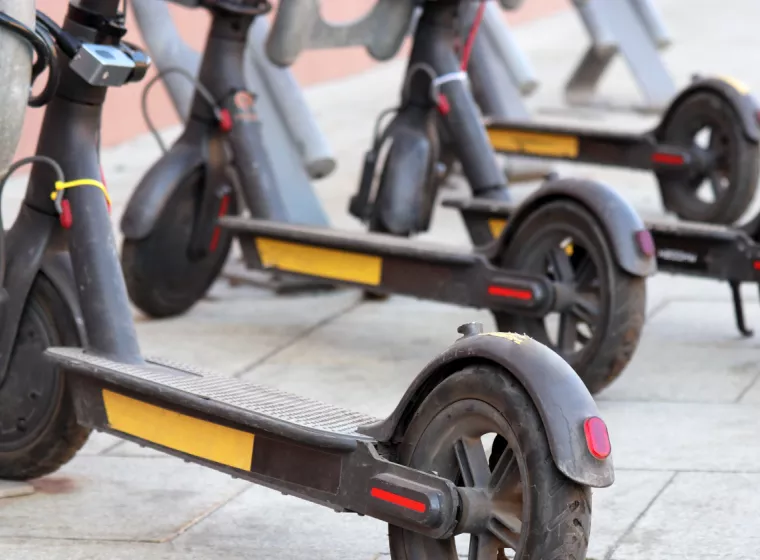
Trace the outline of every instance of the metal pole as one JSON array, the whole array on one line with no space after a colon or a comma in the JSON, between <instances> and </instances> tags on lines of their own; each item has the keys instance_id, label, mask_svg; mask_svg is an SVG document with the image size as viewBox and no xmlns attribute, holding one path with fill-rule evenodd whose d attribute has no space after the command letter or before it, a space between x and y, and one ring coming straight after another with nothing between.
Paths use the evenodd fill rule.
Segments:
<instances>
[{"instance_id":1,"label":"metal pole","mask_svg":"<svg viewBox=\"0 0 760 560\"><path fill-rule=\"evenodd\" d=\"M260 73L249 48L246 54L245 75L248 88L257 93L260 118L266 126L266 149L285 208L287 221L301 224L328 225L327 217L310 183L310 178L306 172L298 148L274 102L272 93L266 86L266 77ZM182 40L172 20L167 4L153 0L132 0L131 4L147 47L159 71L174 67L182 68L197 77L201 56ZM179 75L167 75L164 80L176 110L183 119L188 114L195 86Z\"/></svg>"},{"instance_id":2,"label":"metal pole","mask_svg":"<svg viewBox=\"0 0 760 560\"><path fill-rule=\"evenodd\" d=\"M293 138L311 178L324 178L333 172L337 165L327 139L318 126L309 108L297 81L290 70L277 67L268 58L265 53L265 45L270 26L265 18L258 18L252 27L249 37L247 56L255 65L263 83L271 93L277 112Z\"/></svg>"},{"instance_id":3,"label":"metal pole","mask_svg":"<svg viewBox=\"0 0 760 560\"><path fill-rule=\"evenodd\" d=\"M29 92L31 72L32 51L27 42L14 34L0 28L0 51L2 58L0 65L0 133L0 174L5 172L13 157L20 139ZM35 0L0 0L0 10L34 29L35 21Z\"/></svg>"}]
</instances>

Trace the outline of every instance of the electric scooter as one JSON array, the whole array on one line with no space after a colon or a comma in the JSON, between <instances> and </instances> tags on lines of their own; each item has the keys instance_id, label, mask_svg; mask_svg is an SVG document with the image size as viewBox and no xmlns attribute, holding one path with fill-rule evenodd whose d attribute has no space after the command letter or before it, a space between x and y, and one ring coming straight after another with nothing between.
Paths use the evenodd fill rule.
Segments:
<instances>
[{"instance_id":1,"label":"electric scooter","mask_svg":"<svg viewBox=\"0 0 760 560\"><path fill-rule=\"evenodd\" d=\"M141 51L122 41L125 29L119 0L72 0L62 29L40 13L36 33L1 13L0 25L32 42L53 81L35 156L16 162L9 172L31 161L34 165L20 213L2 241L2 300L0 338L0 478L27 479L48 475L67 462L84 443L91 429L98 429L184 459L336 510L366 515L388 523L392 559L456 559L461 552L473 559L493 558L512 548L515 558L584 557L590 528L590 487L606 487L614 481L608 435L594 401L572 368L546 346L516 333L484 333L478 324L467 324L458 330L463 336L419 373L388 419L379 420L293 395L141 355L109 217L109 199L98 164L102 108L107 89L141 79L150 62ZM225 2L226 9L252 17L262 11L262 2ZM457 551L454 535L470 534L469 549ZM496 433L490 456L481 442L482 435Z\"/></svg>"},{"instance_id":2,"label":"electric scooter","mask_svg":"<svg viewBox=\"0 0 760 560\"><path fill-rule=\"evenodd\" d=\"M543 329L541 341L558 350L595 393L620 375L636 347L645 314L645 277L655 271L655 260L644 224L626 202L610 188L588 181L558 180L546 184L529 204L517 210L522 220L532 223L549 220L554 229L545 231L540 244L527 247L504 237L499 242L472 250L413 241L405 238L428 228L436 196L434 167L438 159L438 129L444 126L476 196L501 201L508 197L505 183L464 78L463 62L456 57L454 47L459 30L459 1L425 1L417 26L400 108L384 131L379 126L366 159L358 193L351 199L350 212L368 224L371 234L361 234L277 222L280 202L270 165L260 147L265 140L256 115L255 96L244 88L242 66L246 35L254 17L225 1L205 0L212 19L191 116L181 137L149 170L133 193L122 219L122 263L129 295L136 306L153 318L182 313L204 295L225 261L234 236L238 238L247 267L257 270L273 270L304 278L357 287L379 294L399 294L493 311L499 329L511 331L518 321L529 320ZM552 270L529 271L523 268L522 255L527 250L537 259L552 259ZM575 278L576 262L583 265L583 277ZM244 206L251 217L231 215ZM276 19L272 30L285 29ZM262 12L270 3L260 1Z\"/></svg>"},{"instance_id":3,"label":"electric scooter","mask_svg":"<svg viewBox=\"0 0 760 560\"><path fill-rule=\"evenodd\" d=\"M760 166L758 106L747 87L732 78L694 78L692 83L672 100L658 125L652 130L641 134L613 132L573 127L545 125L533 122L519 123L491 119L486 121L489 139L495 151L505 154L519 154L544 159L587 163L653 172L656 176L665 209L684 220L729 225L737 221L747 209L756 191Z\"/></svg>"},{"instance_id":4,"label":"electric scooter","mask_svg":"<svg viewBox=\"0 0 760 560\"><path fill-rule=\"evenodd\" d=\"M757 283L760 287L760 213L741 226L731 227L694 222L676 221L648 221L647 225L655 244L658 270L665 273L715 279L727 282L731 292L736 326L742 336L749 337L754 333L746 324L740 289L741 283ZM451 199L443 202L444 206L458 209L462 214L470 234L485 244L497 237L514 215L514 207L504 204L487 203L476 200Z\"/></svg>"}]
</instances>

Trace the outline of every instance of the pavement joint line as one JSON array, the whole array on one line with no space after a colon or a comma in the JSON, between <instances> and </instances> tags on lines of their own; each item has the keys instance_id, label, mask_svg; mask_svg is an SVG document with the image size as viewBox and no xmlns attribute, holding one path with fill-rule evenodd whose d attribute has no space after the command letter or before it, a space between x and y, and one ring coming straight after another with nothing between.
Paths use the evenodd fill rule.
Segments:
<instances>
[{"instance_id":1,"label":"pavement joint line","mask_svg":"<svg viewBox=\"0 0 760 560\"><path fill-rule=\"evenodd\" d=\"M345 315L357 308L361 305L363 300L359 299L348 306L330 315L307 328L296 336L284 342L261 357L245 365L232 374L231 378L238 378L252 371L272 358L291 347L297 343L305 339L320 328Z\"/></svg>"},{"instance_id":2,"label":"pavement joint line","mask_svg":"<svg viewBox=\"0 0 760 560\"><path fill-rule=\"evenodd\" d=\"M226 505L240 496L251 488L252 484L248 483L238 491L226 499L216 503L207 510L186 523L171 535L155 542L162 544L171 542L194 527L210 517Z\"/></svg>"},{"instance_id":3,"label":"pavement joint line","mask_svg":"<svg viewBox=\"0 0 760 560\"><path fill-rule=\"evenodd\" d=\"M758 384L758 380L760 380L760 371L755 376L753 380L748 385L748 386L743 389L733 403L742 405L747 404L741 402L748 393L754 387Z\"/></svg>"},{"instance_id":4,"label":"pavement joint line","mask_svg":"<svg viewBox=\"0 0 760 560\"><path fill-rule=\"evenodd\" d=\"M658 499L673 482L680 472L673 472L673 473L646 506L636 517L620 537L612 544L603 558L603 560L611 560L615 552L620 545L632 532L637 524L647 513Z\"/></svg>"},{"instance_id":5,"label":"pavement joint line","mask_svg":"<svg viewBox=\"0 0 760 560\"><path fill-rule=\"evenodd\" d=\"M725 470L709 469L692 469L639 467L619 467L615 466L615 472L641 472L664 473L693 474L726 474L749 475L760 475L760 470L751 470L729 469Z\"/></svg>"},{"instance_id":6,"label":"pavement joint line","mask_svg":"<svg viewBox=\"0 0 760 560\"><path fill-rule=\"evenodd\" d=\"M646 314L645 319L645 324L652 319L669 305L673 301L671 298L667 298L654 307L650 312Z\"/></svg>"},{"instance_id":7,"label":"pavement joint line","mask_svg":"<svg viewBox=\"0 0 760 560\"><path fill-rule=\"evenodd\" d=\"M115 449L125 444L127 442L124 440L120 440L108 446L99 452L94 455L98 456L102 456L106 455ZM113 454L109 456L114 456ZM117 456L119 455L114 455Z\"/></svg>"},{"instance_id":8,"label":"pavement joint line","mask_svg":"<svg viewBox=\"0 0 760 560\"><path fill-rule=\"evenodd\" d=\"M714 406L737 405L742 407L749 406L756 406L756 403L741 403L734 400L716 401L684 400L661 400L655 399L607 398L596 398L595 401L599 403L634 404L655 404L678 405L701 405Z\"/></svg>"}]
</instances>

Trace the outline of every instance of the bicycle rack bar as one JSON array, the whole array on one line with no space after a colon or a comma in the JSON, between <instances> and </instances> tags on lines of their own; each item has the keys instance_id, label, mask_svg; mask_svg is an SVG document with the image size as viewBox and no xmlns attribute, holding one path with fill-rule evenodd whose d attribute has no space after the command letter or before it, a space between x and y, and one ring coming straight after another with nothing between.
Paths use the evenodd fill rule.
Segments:
<instances>
[{"instance_id":1,"label":"bicycle rack bar","mask_svg":"<svg viewBox=\"0 0 760 560\"><path fill-rule=\"evenodd\" d=\"M13 61L13 64L0 64L0 97L0 174L4 173L14 156L20 139L29 92L29 83L31 72L31 53L29 45L22 39L12 33L0 28L0 49L5 61ZM35 27L35 2L31 0L0 0L0 10L31 28Z\"/></svg>"},{"instance_id":2,"label":"bicycle rack bar","mask_svg":"<svg viewBox=\"0 0 760 560\"><path fill-rule=\"evenodd\" d=\"M282 116L272 99L273 95L265 85L265 79L252 63L246 69L246 80L250 89L259 95L257 102L260 117L267 127L267 150L285 206L286 220L293 223L316 225L328 225L327 217L311 185L309 177L304 167L299 150ZM197 76L200 63L200 55L183 42L172 20L167 3L153 0L132 0L132 5L138 25L158 70L163 71L171 67L180 67ZM170 75L164 80L178 114L183 118L189 110L194 86L180 76Z\"/></svg>"},{"instance_id":3,"label":"bicycle rack bar","mask_svg":"<svg viewBox=\"0 0 760 560\"><path fill-rule=\"evenodd\" d=\"M527 60L512 37L511 32L505 23L497 6L489 2L484 17L482 28L475 41L468 71L473 88L474 95L484 115L494 118L523 122L530 120L531 115L523 100L523 95L529 95L538 85ZM516 156L508 158L505 169L508 180L514 182L531 181L551 173L553 168L545 162L529 158ZM463 33L468 32L478 6L473 2L467 9L463 18Z\"/></svg>"},{"instance_id":4,"label":"bicycle rack bar","mask_svg":"<svg viewBox=\"0 0 760 560\"><path fill-rule=\"evenodd\" d=\"M660 112L676 93L675 83L665 67L658 50L670 45L670 40L661 17L650 0L572 0L591 38L592 43L566 85L566 100L570 105L615 108L614 104L603 102L595 97L600 80L617 53L623 56L637 83L644 100L643 104L631 108L646 112Z\"/></svg>"},{"instance_id":5,"label":"bicycle rack bar","mask_svg":"<svg viewBox=\"0 0 760 560\"><path fill-rule=\"evenodd\" d=\"M280 2L266 46L266 52L271 61L277 65L284 67L292 65L303 50L312 49L340 48L354 46L363 46L375 60L387 60L395 56L408 32L415 6L414 2L391 0L378 0L371 11L363 17L350 23L342 24L330 23L321 17L319 0L301 0L297 2Z\"/></svg>"},{"instance_id":6,"label":"bicycle rack bar","mask_svg":"<svg viewBox=\"0 0 760 560\"><path fill-rule=\"evenodd\" d=\"M247 55L251 61L251 67L255 66L264 83L271 93L271 98L277 107L278 113L290 132L312 179L324 178L331 174L337 165L326 137L319 127L310 111L299 84L289 70L276 67L265 54L265 45L270 27L267 19L259 17L255 22L250 34Z\"/></svg>"},{"instance_id":7,"label":"bicycle rack bar","mask_svg":"<svg viewBox=\"0 0 760 560\"><path fill-rule=\"evenodd\" d=\"M488 2L485 11L482 27L478 37L485 37L489 44L492 55L498 57L502 67L507 69L520 94L527 96L533 93L538 88L538 79L527 57L517 43L511 31L502 16L501 10L494 2ZM520 99L519 104L523 105Z\"/></svg>"}]
</instances>

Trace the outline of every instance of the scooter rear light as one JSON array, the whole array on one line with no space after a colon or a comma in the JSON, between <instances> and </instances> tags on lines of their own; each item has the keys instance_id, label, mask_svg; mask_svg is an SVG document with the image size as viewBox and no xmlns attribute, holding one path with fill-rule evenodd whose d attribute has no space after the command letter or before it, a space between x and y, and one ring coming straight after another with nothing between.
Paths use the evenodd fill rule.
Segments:
<instances>
[{"instance_id":1,"label":"scooter rear light","mask_svg":"<svg viewBox=\"0 0 760 560\"><path fill-rule=\"evenodd\" d=\"M504 286L491 285L487 287L489 296L501 297L509 299L516 299L525 301L529 301L533 299L533 294L530 290L506 287Z\"/></svg>"},{"instance_id":2,"label":"scooter rear light","mask_svg":"<svg viewBox=\"0 0 760 560\"><path fill-rule=\"evenodd\" d=\"M647 257L651 257L655 255L655 246L653 238L649 230L640 230L635 233L635 239L640 251Z\"/></svg>"},{"instance_id":3,"label":"scooter rear light","mask_svg":"<svg viewBox=\"0 0 760 560\"><path fill-rule=\"evenodd\" d=\"M654 164L676 166L681 166L685 164L685 159L682 155L669 153L665 152L657 152L652 155L652 161Z\"/></svg>"},{"instance_id":4,"label":"scooter rear light","mask_svg":"<svg viewBox=\"0 0 760 560\"><path fill-rule=\"evenodd\" d=\"M598 417L589 417L584 423L584 431L588 448L591 455L600 460L606 459L611 454L611 445L606 425L602 419Z\"/></svg>"}]
</instances>

